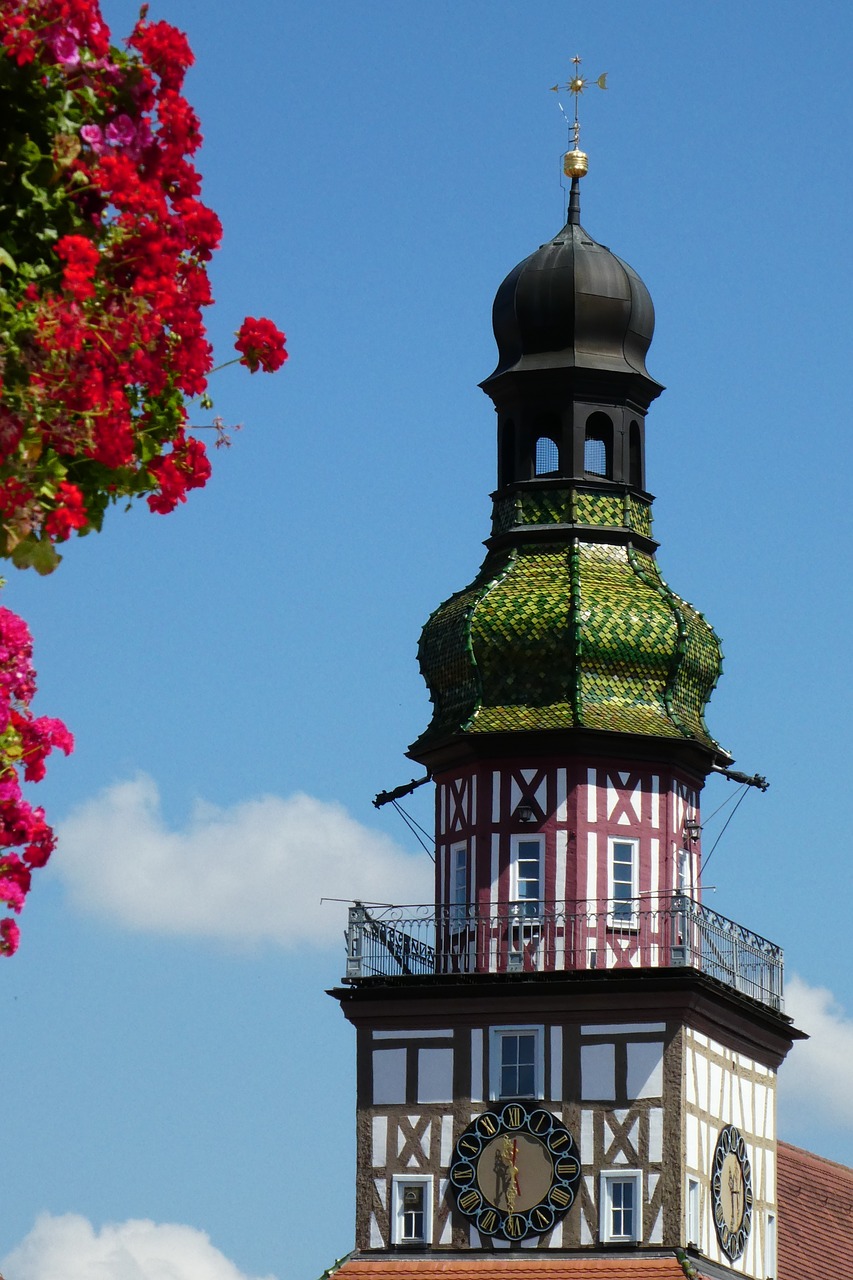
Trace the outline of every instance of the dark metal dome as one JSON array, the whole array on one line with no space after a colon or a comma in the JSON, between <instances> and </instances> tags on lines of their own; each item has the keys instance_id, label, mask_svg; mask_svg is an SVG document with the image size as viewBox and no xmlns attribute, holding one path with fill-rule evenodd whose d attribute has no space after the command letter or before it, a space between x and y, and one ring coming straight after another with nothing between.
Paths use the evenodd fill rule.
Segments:
<instances>
[{"instance_id":1,"label":"dark metal dome","mask_svg":"<svg viewBox=\"0 0 853 1280\"><path fill-rule=\"evenodd\" d=\"M579 210L572 208L564 230L514 268L499 287L493 307L493 328L499 351L498 366L483 385L506 373L561 368L592 369L640 376L653 382L644 363L654 330L654 308L646 286L634 270L605 247L595 242L579 224Z\"/></svg>"}]
</instances>

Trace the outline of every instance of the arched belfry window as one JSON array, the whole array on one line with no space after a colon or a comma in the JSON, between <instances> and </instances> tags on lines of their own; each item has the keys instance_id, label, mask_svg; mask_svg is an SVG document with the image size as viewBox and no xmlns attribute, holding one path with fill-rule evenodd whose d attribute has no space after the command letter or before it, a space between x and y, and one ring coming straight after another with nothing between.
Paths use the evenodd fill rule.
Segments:
<instances>
[{"instance_id":1,"label":"arched belfry window","mask_svg":"<svg viewBox=\"0 0 853 1280\"><path fill-rule=\"evenodd\" d=\"M636 489L643 489L642 443L639 424L632 419L629 430L629 484Z\"/></svg>"},{"instance_id":2,"label":"arched belfry window","mask_svg":"<svg viewBox=\"0 0 853 1280\"><path fill-rule=\"evenodd\" d=\"M535 453L535 476L544 476L557 474L559 470L559 448L557 442L549 436L541 436L536 440Z\"/></svg>"},{"instance_id":3,"label":"arched belfry window","mask_svg":"<svg viewBox=\"0 0 853 1280\"><path fill-rule=\"evenodd\" d=\"M584 443L584 473L612 479L613 425L611 420L606 414L598 412L591 415L586 424Z\"/></svg>"}]
</instances>

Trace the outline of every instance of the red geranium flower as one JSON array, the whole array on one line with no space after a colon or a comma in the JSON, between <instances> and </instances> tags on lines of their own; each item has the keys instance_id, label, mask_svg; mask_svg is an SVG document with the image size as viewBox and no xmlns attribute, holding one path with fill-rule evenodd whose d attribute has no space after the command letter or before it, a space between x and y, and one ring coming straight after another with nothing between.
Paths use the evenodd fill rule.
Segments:
<instances>
[{"instance_id":1,"label":"red geranium flower","mask_svg":"<svg viewBox=\"0 0 853 1280\"><path fill-rule=\"evenodd\" d=\"M245 365L253 374L260 368L268 372L273 372L280 368L288 356L285 347L285 335L270 319L246 317L238 332L235 347L241 354L240 363Z\"/></svg>"}]
</instances>

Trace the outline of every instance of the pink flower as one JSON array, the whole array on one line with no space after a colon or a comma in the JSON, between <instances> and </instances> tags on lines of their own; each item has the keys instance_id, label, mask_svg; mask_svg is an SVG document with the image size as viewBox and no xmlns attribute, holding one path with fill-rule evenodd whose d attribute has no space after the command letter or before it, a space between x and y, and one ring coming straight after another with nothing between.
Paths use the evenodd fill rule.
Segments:
<instances>
[{"instance_id":1,"label":"pink flower","mask_svg":"<svg viewBox=\"0 0 853 1280\"><path fill-rule=\"evenodd\" d=\"M50 39L49 43L58 62L69 68L77 66L80 61L79 47L70 30L61 31Z\"/></svg>"},{"instance_id":2,"label":"pink flower","mask_svg":"<svg viewBox=\"0 0 853 1280\"><path fill-rule=\"evenodd\" d=\"M96 124L88 124L81 127L80 132L81 137L92 149L98 155L102 154L105 149L104 135L100 126Z\"/></svg>"},{"instance_id":3,"label":"pink flower","mask_svg":"<svg viewBox=\"0 0 853 1280\"><path fill-rule=\"evenodd\" d=\"M122 148L131 148L136 141L137 133L135 124L127 114L119 114L107 126L105 135L107 143Z\"/></svg>"}]
</instances>

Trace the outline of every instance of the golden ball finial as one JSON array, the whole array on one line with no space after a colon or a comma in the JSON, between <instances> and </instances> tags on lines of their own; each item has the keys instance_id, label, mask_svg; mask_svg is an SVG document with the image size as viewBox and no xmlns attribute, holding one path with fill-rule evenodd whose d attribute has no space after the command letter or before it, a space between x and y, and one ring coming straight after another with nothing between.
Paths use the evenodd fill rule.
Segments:
<instances>
[{"instance_id":1,"label":"golden ball finial","mask_svg":"<svg viewBox=\"0 0 853 1280\"><path fill-rule=\"evenodd\" d=\"M586 175L588 171L588 158L587 154L576 148L565 153L564 160L564 173L567 177L574 178L580 178Z\"/></svg>"}]
</instances>

